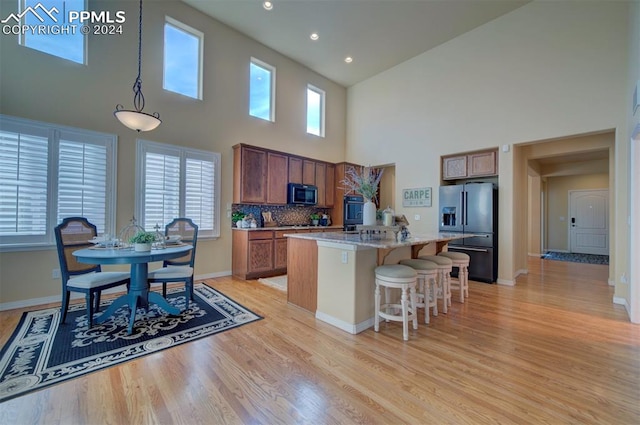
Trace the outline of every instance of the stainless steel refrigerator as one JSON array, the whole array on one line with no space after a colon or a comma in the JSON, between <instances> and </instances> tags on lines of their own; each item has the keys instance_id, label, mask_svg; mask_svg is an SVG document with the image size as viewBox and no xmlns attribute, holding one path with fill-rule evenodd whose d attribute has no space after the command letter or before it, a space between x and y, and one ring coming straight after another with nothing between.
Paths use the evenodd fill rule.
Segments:
<instances>
[{"instance_id":1,"label":"stainless steel refrigerator","mask_svg":"<svg viewBox=\"0 0 640 425\"><path fill-rule=\"evenodd\" d=\"M439 228L440 232L473 233L480 236L460 239L449 243L449 251L464 252L470 256L469 279L489 283L497 281L498 253L498 240L497 236L498 224L498 191L496 185L492 183L473 182L464 184L444 186L440 186L439 197L440 219Z\"/></svg>"}]
</instances>

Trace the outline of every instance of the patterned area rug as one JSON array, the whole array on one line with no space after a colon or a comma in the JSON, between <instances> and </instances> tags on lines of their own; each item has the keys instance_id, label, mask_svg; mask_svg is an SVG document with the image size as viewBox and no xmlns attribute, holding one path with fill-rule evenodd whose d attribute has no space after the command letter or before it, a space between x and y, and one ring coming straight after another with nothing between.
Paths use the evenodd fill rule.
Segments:
<instances>
[{"instance_id":1,"label":"patterned area rug","mask_svg":"<svg viewBox=\"0 0 640 425\"><path fill-rule=\"evenodd\" d=\"M201 283L194 286L194 302L190 302L190 308L179 316L169 316L152 303L148 310L138 309L133 335L127 335L127 329L129 313L128 307L123 307L116 311L114 317L89 329L84 303L70 306L65 324L59 324L61 317L59 307L24 313L14 333L0 353L0 402L73 378L155 352L234 328L263 318L208 286ZM183 288L169 288L167 295L168 302L182 310L186 300ZM106 300L100 304L102 312L112 300Z\"/></svg>"},{"instance_id":2,"label":"patterned area rug","mask_svg":"<svg viewBox=\"0 0 640 425\"><path fill-rule=\"evenodd\" d=\"M540 258L551 260L594 264L609 265L609 256L607 255L582 254L578 253L572 253L560 252L548 251Z\"/></svg>"}]
</instances>

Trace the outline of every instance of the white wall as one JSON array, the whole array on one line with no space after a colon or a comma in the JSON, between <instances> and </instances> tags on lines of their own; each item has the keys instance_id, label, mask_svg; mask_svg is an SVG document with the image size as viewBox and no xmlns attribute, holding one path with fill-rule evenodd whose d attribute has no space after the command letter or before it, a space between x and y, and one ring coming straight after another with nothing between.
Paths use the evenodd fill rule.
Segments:
<instances>
[{"instance_id":1,"label":"white wall","mask_svg":"<svg viewBox=\"0 0 640 425\"><path fill-rule=\"evenodd\" d=\"M628 99L625 89L627 58L629 2L541 2L535 1L468 33L350 88L348 92L347 161L375 164L394 162L396 167L397 194L402 188L439 185L439 156L452 153L550 139L616 129L615 190L623 195L616 198L616 210L627 211L628 159L628 132L625 118ZM499 281L512 282L526 257L527 246L517 239L517 232L527 233L527 220L516 215L517 203L526 202L527 178L519 168L518 153L512 148L507 154L500 151L500 208L500 248ZM432 208L402 209L396 199L397 212L410 217L419 212L423 220L411 223L412 233L437 230L438 203L435 199ZM616 253L623 257L615 267L622 267L628 260L628 234L615 216Z\"/></svg>"}]
</instances>

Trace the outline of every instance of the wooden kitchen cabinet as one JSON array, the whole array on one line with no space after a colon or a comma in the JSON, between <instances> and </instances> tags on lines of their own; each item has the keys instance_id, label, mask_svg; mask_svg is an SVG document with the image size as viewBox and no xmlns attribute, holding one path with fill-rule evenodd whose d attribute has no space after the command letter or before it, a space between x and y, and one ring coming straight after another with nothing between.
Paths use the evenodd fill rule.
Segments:
<instances>
[{"instance_id":1,"label":"wooden kitchen cabinet","mask_svg":"<svg viewBox=\"0 0 640 425\"><path fill-rule=\"evenodd\" d=\"M303 162L302 158L297 157L293 157L289 156L288 182L302 184L303 178Z\"/></svg>"},{"instance_id":2,"label":"wooden kitchen cabinet","mask_svg":"<svg viewBox=\"0 0 640 425\"><path fill-rule=\"evenodd\" d=\"M234 151L234 162L233 203L263 204L267 202L267 151L241 144L233 147Z\"/></svg>"},{"instance_id":3,"label":"wooden kitchen cabinet","mask_svg":"<svg viewBox=\"0 0 640 425\"><path fill-rule=\"evenodd\" d=\"M316 181L315 178L316 176L315 172L316 168L316 162L311 160L303 159L303 170L302 183L309 185L315 185Z\"/></svg>"},{"instance_id":4,"label":"wooden kitchen cabinet","mask_svg":"<svg viewBox=\"0 0 640 425\"><path fill-rule=\"evenodd\" d=\"M287 204L287 187L289 159L287 155L274 152L267 152L267 204Z\"/></svg>"},{"instance_id":5,"label":"wooden kitchen cabinet","mask_svg":"<svg viewBox=\"0 0 640 425\"><path fill-rule=\"evenodd\" d=\"M285 233L294 233L294 230L281 230L277 231L265 230L244 231L242 230L232 230L232 275L239 278L246 279L256 279L262 277L281 275L287 273L287 240L284 236Z\"/></svg>"},{"instance_id":6,"label":"wooden kitchen cabinet","mask_svg":"<svg viewBox=\"0 0 640 425\"><path fill-rule=\"evenodd\" d=\"M492 151L470 154L468 155L469 177L486 176L493 176L498 174L497 151Z\"/></svg>"},{"instance_id":7,"label":"wooden kitchen cabinet","mask_svg":"<svg viewBox=\"0 0 640 425\"><path fill-rule=\"evenodd\" d=\"M273 239L267 240L250 240L248 246L248 263L247 274L253 274L272 271L273 267L274 252L273 245Z\"/></svg>"},{"instance_id":8,"label":"wooden kitchen cabinet","mask_svg":"<svg viewBox=\"0 0 640 425\"><path fill-rule=\"evenodd\" d=\"M292 155L285 153L243 144L233 146L234 153L233 184L233 204L287 205L287 183L305 184L317 186L318 190L318 207L327 208L333 208L337 203L342 204L342 193L338 193L338 172L335 164ZM342 173L340 179L344 179L344 167Z\"/></svg>"},{"instance_id":9,"label":"wooden kitchen cabinet","mask_svg":"<svg viewBox=\"0 0 640 425\"><path fill-rule=\"evenodd\" d=\"M443 180L451 180L478 177L493 176L498 175L497 150L491 150L460 155L448 156L442 158L442 176Z\"/></svg>"},{"instance_id":10,"label":"wooden kitchen cabinet","mask_svg":"<svg viewBox=\"0 0 640 425\"><path fill-rule=\"evenodd\" d=\"M273 231L265 230L252 231L232 230L232 275L239 278L246 279L254 279L267 276L273 276L272 272L274 261Z\"/></svg>"},{"instance_id":11,"label":"wooden kitchen cabinet","mask_svg":"<svg viewBox=\"0 0 640 425\"><path fill-rule=\"evenodd\" d=\"M325 206L330 208L334 207L335 197L335 193L337 189L335 183L335 166L332 164L326 164L325 195Z\"/></svg>"},{"instance_id":12,"label":"wooden kitchen cabinet","mask_svg":"<svg viewBox=\"0 0 640 425\"><path fill-rule=\"evenodd\" d=\"M468 173L467 168L467 155L451 157L446 157L442 159L442 167L443 179L445 180L449 179L466 178Z\"/></svg>"},{"instance_id":13,"label":"wooden kitchen cabinet","mask_svg":"<svg viewBox=\"0 0 640 425\"><path fill-rule=\"evenodd\" d=\"M318 201L317 206L321 207L326 205L325 195L326 189L326 164L318 162L315 165L315 184L317 188L317 195Z\"/></svg>"},{"instance_id":14,"label":"wooden kitchen cabinet","mask_svg":"<svg viewBox=\"0 0 640 425\"><path fill-rule=\"evenodd\" d=\"M285 274L287 267L287 238L283 237L274 239L274 272L277 272L279 274Z\"/></svg>"}]
</instances>

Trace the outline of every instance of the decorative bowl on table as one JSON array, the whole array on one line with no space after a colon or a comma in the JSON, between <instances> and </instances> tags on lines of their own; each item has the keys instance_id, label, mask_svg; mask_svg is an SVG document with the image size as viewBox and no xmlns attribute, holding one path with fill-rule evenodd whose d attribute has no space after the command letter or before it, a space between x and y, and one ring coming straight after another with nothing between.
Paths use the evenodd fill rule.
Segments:
<instances>
[{"instance_id":1,"label":"decorative bowl on table","mask_svg":"<svg viewBox=\"0 0 640 425\"><path fill-rule=\"evenodd\" d=\"M180 243L181 241L181 235L168 235L165 242L168 245L175 245Z\"/></svg>"}]
</instances>

